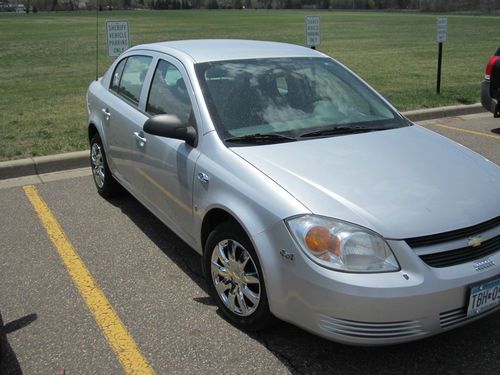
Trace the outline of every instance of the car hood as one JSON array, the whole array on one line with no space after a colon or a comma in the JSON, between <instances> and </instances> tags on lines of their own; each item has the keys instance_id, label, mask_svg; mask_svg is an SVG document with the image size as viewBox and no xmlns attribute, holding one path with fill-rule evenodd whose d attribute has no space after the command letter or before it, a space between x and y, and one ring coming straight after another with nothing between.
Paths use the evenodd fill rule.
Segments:
<instances>
[{"instance_id":1,"label":"car hood","mask_svg":"<svg viewBox=\"0 0 500 375\"><path fill-rule=\"evenodd\" d=\"M416 125L395 129L286 143L245 147L232 147L231 150L260 170L292 195L313 213L343 220L370 228L387 238L402 239L438 233L471 226L498 216L500 212L500 168L483 157L462 146L424 128Z\"/></svg>"}]
</instances>

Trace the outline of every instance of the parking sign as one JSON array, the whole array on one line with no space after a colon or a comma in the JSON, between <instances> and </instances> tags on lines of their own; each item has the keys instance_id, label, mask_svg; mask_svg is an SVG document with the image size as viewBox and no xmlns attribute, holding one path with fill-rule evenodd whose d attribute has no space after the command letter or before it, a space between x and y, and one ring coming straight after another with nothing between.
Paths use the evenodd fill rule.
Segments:
<instances>
[{"instance_id":1,"label":"parking sign","mask_svg":"<svg viewBox=\"0 0 500 375\"><path fill-rule=\"evenodd\" d=\"M306 40L307 46L311 47L314 46L319 46L320 44L320 17L318 16L306 16Z\"/></svg>"},{"instance_id":2,"label":"parking sign","mask_svg":"<svg viewBox=\"0 0 500 375\"><path fill-rule=\"evenodd\" d=\"M107 36L108 56L113 57L119 56L123 52L130 47L130 42L128 20L120 20L118 21L106 21Z\"/></svg>"},{"instance_id":3,"label":"parking sign","mask_svg":"<svg viewBox=\"0 0 500 375\"><path fill-rule=\"evenodd\" d=\"M447 41L447 17L437 17L437 43L443 43Z\"/></svg>"}]
</instances>

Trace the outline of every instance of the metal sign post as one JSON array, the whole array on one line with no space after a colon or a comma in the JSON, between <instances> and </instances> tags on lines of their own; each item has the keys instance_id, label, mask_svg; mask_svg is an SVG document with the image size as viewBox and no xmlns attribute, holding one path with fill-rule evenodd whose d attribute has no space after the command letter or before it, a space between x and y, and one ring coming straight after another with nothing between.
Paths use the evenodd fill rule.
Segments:
<instances>
[{"instance_id":1,"label":"metal sign post","mask_svg":"<svg viewBox=\"0 0 500 375\"><path fill-rule=\"evenodd\" d=\"M442 61L443 43L447 41L447 17L437 17L437 33L436 40L438 44L438 61L437 74L436 93L440 95L441 81L441 71Z\"/></svg>"},{"instance_id":2,"label":"metal sign post","mask_svg":"<svg viewBox=\"0 0 500 375\"><path fill-rule=\"evenodd\" d=\"M99 38L98 34L99 30L99 0L96 0L96 46L95 50L96 56L96 64L95 62L96 70L96 75L95 79L97 82L99 77L98 74L98 57L99 47L98 49L99 42Z\"/></svg>"},{"instance_id":3,"label":"metal sign post","mask_svg":"<svg viewBox=\"0 0 500 375\"><path fill-rule=\"evenodd\" d=\"M314 49L320 45L320 16L306 16L306 45Z\"/></svg>"},{"instance_id":4,"label":"metal sign post","mask_svg":"<svg viewBox=\"0 0 500 375\"><path fill-rule=\"evenodd\" d=\"M130 41L128 20L120 20L118 21L106 21L107 39L108 57L116 57L126 50L130 47Z\"/></svg>"}]
</instances>

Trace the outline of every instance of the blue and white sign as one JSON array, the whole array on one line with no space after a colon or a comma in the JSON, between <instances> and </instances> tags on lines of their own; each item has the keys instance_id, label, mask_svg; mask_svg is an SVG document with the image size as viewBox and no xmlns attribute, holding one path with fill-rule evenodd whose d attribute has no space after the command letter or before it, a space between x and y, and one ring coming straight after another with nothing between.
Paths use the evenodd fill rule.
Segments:
<instances>
[{"instance_id":1,"label":"blue and white sign","mask_svg":"<svg viewBox=\"0 0 500 375\"><path fill-rule=\"evenodd\" d=\"M306 40L307 46L311 47L320 45L320 17L318 16L306 16Z\"/></svg>"},{"instance_id":2,"label":"blue and white sign","mask_svg":"<svg viewBox=\"0 0 500 375\"><path fill-rule=\"evenodd\" d=\"M128 20L119 20L115 21L106 21L108 57L116 57L126 50L130 47L130 41Z\"/></svg>"},{"instance_id":3,"label":"blue and white sign","mask_svg":"<svg viewBox=\"0 0 500 375\"><path fill-rule=\"evenodd\" d=\"M447 25L448 27L447 17L445 17L439 16L441 17L437 17L437 40L436 38L437 43L443 43L447 41Z\"/></svg>"}]
</instances>

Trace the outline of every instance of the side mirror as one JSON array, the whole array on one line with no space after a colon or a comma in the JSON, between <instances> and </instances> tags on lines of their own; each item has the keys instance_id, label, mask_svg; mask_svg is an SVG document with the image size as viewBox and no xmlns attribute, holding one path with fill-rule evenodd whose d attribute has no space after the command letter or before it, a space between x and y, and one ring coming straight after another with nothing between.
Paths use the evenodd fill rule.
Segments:
<instances>
[{"instance_id":1,"label":"side mirror","mask_svg":"<svg viewBox=\"0 0 500 375\"><path fill-rule=\"evenodd\" d=\"M145 122L143 127L143 131L149 134L170 138L183 140L188 144L192 146L196 146L196 131L194 127L182 123L180 119L175 115L169 115L163 114L152 117Z\"/></svg>"}]
</instances>

